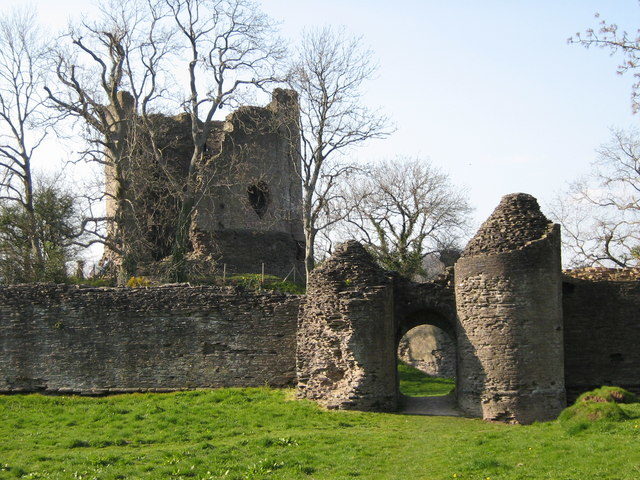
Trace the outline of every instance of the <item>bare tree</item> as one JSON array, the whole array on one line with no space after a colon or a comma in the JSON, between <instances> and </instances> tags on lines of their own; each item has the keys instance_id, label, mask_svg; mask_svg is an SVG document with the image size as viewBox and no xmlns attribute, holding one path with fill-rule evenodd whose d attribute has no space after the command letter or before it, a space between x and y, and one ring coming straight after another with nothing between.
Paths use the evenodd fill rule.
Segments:
<instances>
[{"instance_id":1,"label":"bare tree","mask_svg":"<svg viewBox=\"0 0 640 480\"><path fill-rule=\"evenodd\" d=\"M640 138L638 130L619 130L612 130L612 140L598 149L598 156L590 174L574 183L566 195L558 197L552 207L552 213L563 226L563 239L564 247L571 257L570 264L574 266L597 265L622 267L637 263L640 256ZM587 48L596 47L608 50L612 56L618 54L622 57L617 69L618 74L632 73L636 80L632 88L632 106L635 114L640 108L640 30L632 34L622 30L614 23L600 20L597 29L591 28L568 39L569 43L578 44ZM601 18L596 12L595 18Z\"/></svg>"},{"instance_id":2,"label":"bare tree","mask_svg":"<svg viewBox=\"0 0 640 480\"><path fill-rule=\"evenodd\" d=\"M467 231L471 209L463 191L453 185L447 175L436 168L429 161L418 158L398 158L380 163L359 178L349 180L351 211L348 218L349 233L368 246L383 266L409 277L424 276L424 259L433 254L452 250Z\"/></svg>"},{"instance_id":3,"label":"bare tree","mask_svg":"<svg viewBox=\"0 0 640 480\"><path fill-rule=\"evenodd\" d=\"M640 72L637 71L640 66L640 28L634 33L630 33L620 30L617 24L608 22L605 20L599 20L599 25L596 29L590 28L583 33L578 32L567 40L571 44L579 44L586 48L595 47L609 50L611 55L621 54L622 58L617 68L617 73L621 75L631 71L636 80L632 89L632 106L635 113L640 109ZM595 18L599 19L600 15L596 13Z\"/></svg>"},{"instance_id":4,"label":"bare tree","mask_svg":"<svg viewBox=\"0 0 640 480\"><path fill-rule=\"evenodd\" d=\"M299 155L301 159L300 175L303 187L303 220L306 246L305 259L307 274L314 268L316 237L319 231L340 220L339 216L323 216L323 212L334 209L332 204L341 197L334 194L338 179L353 172L354 163L344 161L340 154L368 140L386 137L390 132L388 119L376 111L372 111L362 104L362 86L376 71L371 51L363 47L361 39L348 37L343 30L336 31L328 26L322 29L309 31L304 34L291 68L290 86L299 93L301 145ZM320 223L322 217L326 222Z\"/></svg>"},{"instance_id":5,"label":"bare tree","mask_svg":"<svg viewBox=\"0 0 640 480\"><path fill-rule=\"evenodd\" d=\"M22 267L27 273L25 277L35 280L44 268L44 248L36 232L37 219L34 204L34 175L32 162L36 152L46 137L50 122L44 113L42 89L45 79L45 58L46 46L35 18L35 14L24 9L14 11L0 20L0 198L4 205L13 204L22 212L27 224L24 229L30 249L29 254L24 257Z\"/></svg>"},{"instance_id":6,"label":"bare tree","mask_svg":"<svg viewBox=\"0 0 640 480\"><path fill-rule=\"evenodd\" d=\"M563 242L565 249L571 256L570 265L575 266L588 266L592 265L624 267L637 264L640 257L640 133L636 130L619 130L613 130L610 142L600 147L597 151L598 156L592 167L590 174L572 184L567 195L558 199L551 208L552 214L563 226Z\"/></svg>"},{"instance_id":7,"label":"bare tree","mask_svg":"<svg viewBox=\"0 0 640 480\"><path fill-rule=\"evenodd\" d=\"M82 152L82 159L101 165L106 170L108 188L103 190L107 198L107 213L102 215L91 215L84 220L84 227L94 234L83 246L101 243L117 254L122 260L120 267L120 281L135 273L136 241L140 236L137 231L130 186L132 170L130 166L133 140L139 137L133 129L149 124L138 120L147 118L152 103L160 99L163 93L162 78L164 70L163 63L172 51L171 31L163 28L163 21L166 17L159 0L114 0L102 5L100 19L94 23L84 22L71 28L62 38L61 46L54 51L54 59L57 82L52 82L45 87L51 106L77 122L83 129L88 148ZM112 228L106 231L104 223L109 223Z\"/></svg>"},{"instance_id":8,"label":"bare tree","mask_svg":"<svg viewBox=\"0 0 640 480\"><path fill-rule=\"evenodd\" d=\"M251 88L260 88L279 79L277 72L278 65L284 54L283 43L275 35L275 24L250 0L165 0L179 31L188 60L187 67L189 87L184 107L190 116L193 148L183 193L172 258L175 280L185 281L185 258L189 245L189 236L193 213L202 199L203 189L198 187L199 179L205 159L205 151L212 132L214 117L221 108L236 106L244 93ZM215 155L208 157L207 162L215 162Z\"/></svg>"}]
</instances>

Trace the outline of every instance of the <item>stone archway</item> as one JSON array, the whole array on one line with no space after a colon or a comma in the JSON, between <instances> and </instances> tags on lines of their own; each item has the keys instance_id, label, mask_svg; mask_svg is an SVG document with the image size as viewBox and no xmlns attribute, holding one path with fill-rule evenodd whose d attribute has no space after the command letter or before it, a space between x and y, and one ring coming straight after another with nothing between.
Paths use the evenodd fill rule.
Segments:
<instances>
[{"instance_id":1,"label":"stone archway","mask_svg":"<svg viewBox=\"0 0 640 480\"><path fill-rule=\"evenodd\" d=\"M448 339L447 345L451 348L448 352L454 373L448 378L455 378L457 383L457 343L455 310L452 305L451 290L444 284L411 284L405 281L399 284L408 289L402 292L397 288L396 308L397 322L396 344L398 344L396 361L402 360L398 345L409 332L414 332L422 327L430 327ZM399 376L403 373L405 388L410 391L402 390L400 380L398 385L399 403L399 410L405 414L428 415L447 415L452 416L459 415L455 393L455 388L445 386L440 394L434 392L433 388L437 380L430 381L424 377L417 379L415 369L408 379L406 366L399 370ZM428 348L433 348L432 342L427 341ZM415 382L406 382L409 378Z\"/></svg>"},{"instance_id":2,"label":"stone archway","mask_svg":"<svg viewBox=\"0 0 640 480\"><path fill-rule=\"evenodd\" d=\"M397 411L399 396L396 363L397 342L404 333L421 321L418 312L432 312L432 322L456 335L457 354L456 403L466 414L503 422L526 423L554 418L565 406L561 290L560 230L541 213L535 197L524 194L507 195L470 242L455 266L455 287L451 273L433 282L418 284L381 268L358 242L351 241L339 246L331 257L309 275L306 301L299 319L297 353L298 397L315 400L330 408L382 411Z\"/></svg>"},{"instance_id":3,"label":"stone archway","mask_svg":"<svg viewBox=\"0 0 640 480\"><path fill-rule=\"evenodd\" d=\"M451 278L444 277L428 284L419 284L398 276L379 267L365 249L358 242L347 242L336 249L334 255L314 270L309 278L306 300L299 321L297 353L298 397L312 399L329 408L383 411L397 411L400 396L397 369L397 347L401 336L412 327L425 322L425 311L431 322L455 335L455 308Z\"/></svg>"},{"instance_id":4,"label":"stone archway","mask_svg":"<svg viewBox=\"0 0 640 480\"><path fill-rule=\"evenodd\" d=\"M397 349L398 361L418 370L429 377L455 379L457 359L456 338L446 331L426 320L404 332L400 332Z\"/></svg>"}]
</instances>

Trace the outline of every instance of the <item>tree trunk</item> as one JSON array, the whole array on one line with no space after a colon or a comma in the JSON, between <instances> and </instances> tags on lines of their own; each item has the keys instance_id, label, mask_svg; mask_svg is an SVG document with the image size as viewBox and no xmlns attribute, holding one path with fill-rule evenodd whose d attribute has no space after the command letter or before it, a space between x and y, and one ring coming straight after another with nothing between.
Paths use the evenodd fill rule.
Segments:
<instances>
[{"instance_id":1,"label":"tree trunk","mask_svg":"<svg viewBox=\"0 0 640 480\"><path fill-rule=\"evenodd\" d=\"M193 154L190 162L184 196L182 201L178 218L175 240L172 255L172 277L175 282L184 282L188 280L188 275L185 258L189 247L189 233L191 228L192 216L196 198L194 190L198 160L202 157L204 148L204 141L201 139L205 137L207 130L196 142L196 134L194 134L194 141L195 145ZM192 128L196 129L195 124Z\"/></svg>"},{"instance_id":2,"label":"tree trunk","mask_svg":"<svg viewBox=\"0 0 640 480\"><path fill-rule=\"evenodd\" d=\"M115 223L118 230L115 237L120 241L121 257L121 261L117 273L117 284L121 286L126 285L127 281L137 273L137 259L139 252L136 251L136 246L137 239L135 238L133 224L135 221L132 214L129 210L128 202L124 199L118 199L118 212Z\"/></svg>"},{"instance_id":3,"label":"tree trunk","mask_svg":"<svg viewBox=\"0 0 640 480\"><path fill-rule=\"evenodd\" d=\"M193 195L188 191L182 203L178 218L175 240L171 259L172 267L171 278L177 282L186 282L188 278L185 258L188 250L189 238L189 233L191 226L192 213L194 202Z\"/></svg>"},{"instance_id":4,"label":"tree trunk","mask_svg":"<svg viewBox=\"0 0 640 480\"><path fill-rule=\"evenodd\" d=\"M26 266L26 276L28 280L34 282L39 281L44 270L43 252L41 250L37 237L37 223L35 213L33 194L33 187L29 161L25 158L25 167L24 186L25 190L24 205L29 221L28 237L31 248L28 257L28 261Z\"/></svg>"},{"instance_id":5,"label":"tree trunk","mask_svg":"<svg viewBox=\"0 0 640 480\"><path fill-rule=\"evenodd\" d=\"M308 200L305 203L303 210L303 227L305 238L305 268L307 281L308 281L310 272L312 271L315 265L315 250L314 245L316 233L312 224L311 212L307 205L311 205Z\"/></svg>"},{"instance_id":6,"label":"tree trunk","mask_svg":"<svg viewBox=\"0 0 640 480\"><path fill-rule=\"evenodd\" d=\"M314 260L315 252L314 246L315 234L309 231L305 230L305 268L307 279L308 280L310 272L312 271L315 265L315 258Z\"/></svg>"},{"instance_id":7,"label":"tree trunk","mask_svg":"<svg viewBox=\"0 0 640 480\"><path fill-rule=\"evenodd\" d=\"M125 285L130 278L136 275L137 271L137 260L140 253L136 247L139 241L136 237L136 219L129 200L130 192L129 183L124 174L128 167L123 165L124 159L122 142L120 142L113 153L114 158L115 176L116 186L116 200L117 204L116 215L114 221L116 230L114 238L115 241L121 251L121 261L118 267L117 280L118 285Z\"/></svg>"}]
</instances>

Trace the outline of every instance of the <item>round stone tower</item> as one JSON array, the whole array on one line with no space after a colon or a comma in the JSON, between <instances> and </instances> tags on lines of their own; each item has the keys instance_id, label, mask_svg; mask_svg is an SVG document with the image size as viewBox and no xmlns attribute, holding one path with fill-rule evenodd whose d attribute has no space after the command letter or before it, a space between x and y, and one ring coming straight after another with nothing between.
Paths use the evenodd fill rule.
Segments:
<instances>
[{"instance_id":1,"label":"round stone tower","mask_svg":"<svg viewBox=\"0 0 640 480\"><path fill-rule=\"evenodd\" d=\"M468 414L491 420L525 424L555 418L565 405L564 371L561 292L560 229L542 214L535 198L529 194L518 193L504 196L499 205L469 243L455 267L455 289L458 319L458 376L457 391L459 407Z\"/></svg>"}]
</instances>

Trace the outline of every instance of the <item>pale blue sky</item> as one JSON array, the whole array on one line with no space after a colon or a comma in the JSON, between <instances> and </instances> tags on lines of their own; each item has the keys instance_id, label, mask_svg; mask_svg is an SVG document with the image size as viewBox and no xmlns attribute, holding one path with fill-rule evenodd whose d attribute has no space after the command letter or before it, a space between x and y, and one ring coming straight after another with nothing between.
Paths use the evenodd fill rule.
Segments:
<instances>
[{"instance_id":1,"label":"pale blue sky","mask_svg":"<svg viewBox=\"0 0 640 480\"><path fill-rule=\"evenodd\" d=\"M292 43L302 28L323 24L343 25L354 34L361 35L374 51L380 65L377 77L367 85L366 100L371 107L380 106L394 121L398 129L390 139L374 142L350 154L365 162L396 155L425 156L449 173L455 183L466 186L478 223L488 216L502 195L520 190L534 195L544 204L569 181L587 171L596 147L607 140L609 126L629 126L639 120L631 114L630 97L631 77L615 75L616 60L602 50L588 50L565 42L569 36L596 24L593 14L598 10L602 17L629 27L640 26L640 8L636 0L469 0L465 1L407 0L399 1L357 0L263 0L263 11L282 21L282 32ZM30 2L38 8L42 21L55 29L64 25L68 15L91 10L91 2L75 0L41 0ZM3 9L23 2L0 0Z\"/></svg>"},{"instance_id":2,"label":"pale blue sky","mask_svg":"<svg viewBox=\"0 0 640 480\"><path fill-rule=\"evenodd\" d=\"M488 216L503 194L522 191L536 195L543 204L567 182L586 170L594 157L594 148L607 140L609 126L627 126L639 120L631 114L630 99L631 78L615 75L616 60L603 51L567 44L567 37L597 23L593 16L595 12L621 25L640 26L640 8L635 0L592 0L374 1L300 1L270 0L264 3L266 10L274 16L283 19L285 32L293 37L304 24L341 23L357 34L361 34L376 52L380 65L378 78L369 85L368 103L383 107L395 120L398 130L390 139L373 144L357 153L363 159L399 154L427 156L450 173L454 181L468 187L471 202L476 206L476 220L481 221Z\"/></svg>"}]
</instances>

